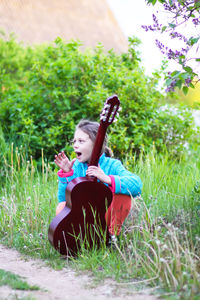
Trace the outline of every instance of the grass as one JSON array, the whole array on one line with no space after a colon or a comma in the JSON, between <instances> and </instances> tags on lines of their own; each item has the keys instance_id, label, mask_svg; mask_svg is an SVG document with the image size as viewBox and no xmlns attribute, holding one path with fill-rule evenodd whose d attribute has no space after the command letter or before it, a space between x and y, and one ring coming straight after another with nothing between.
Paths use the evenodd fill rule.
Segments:
<instances>
[{"instance_id":1,"label":"grass","mask_svg":"<svg viewBox=\"0 0 200 300\"><path fill-rule=\"evenodd\" d=\"M2 286L6 285L12 288L12 289L23 290L39 290L39 287L34 285L35 286L30 285L19 276L10 272L6 271L2 269L0 269L0 286Z\"/></svg>"},{"instance_id":2,"label":"grass","mask_svg":"<svg viewBox=\"0 0 200 300\"><path fill-rule=\"evenodd\" d=\"M151 153L141 156L136 163L132 157L127 156L124 164L132 171L140 176L143 182L143 191L142 196L133 200L133 210L127 219L115 249L102 248L91 251L84 250L79 254L78 258L67 261L61 260L59 255L50 245L47 238L48 227L55 213L55 208L57 204L57 176L53 168L42 159L41 172L37 171L36 166L33 160L27 162L23 153L18 150L14 151L11 147L10 155L4 160L3 187L0 193L0 220L1 224L0 233L0 241L26 254L46 260L53 268L61 268L67 264L79 270L90 270L97 279L113 278L118 281L118 284L130 286L134 289L150 288L154 292L167 299L199 299L200 295L200 160L197 154L178 160L171 160L167 153L160 157L153 148Z\"/></svg>"}]
</instances>

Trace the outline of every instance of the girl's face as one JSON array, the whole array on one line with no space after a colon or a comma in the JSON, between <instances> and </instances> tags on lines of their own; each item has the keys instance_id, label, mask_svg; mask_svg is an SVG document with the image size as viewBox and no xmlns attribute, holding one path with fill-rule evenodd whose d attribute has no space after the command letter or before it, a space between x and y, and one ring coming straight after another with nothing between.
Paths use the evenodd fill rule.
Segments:
<instances>
[{"instance_id":1,"label":"girl's face","mask_svg":"<svg viewBox=\"0 0 200 300\"><path fill-rule=\"evenodd\" d=\"M91 158L93 148L94 144L87 133L86 133L80 129L77 129L75 132L74 136L73 145L74 150L77 156L78 161L81 162L89 162Z\"/></svg>"}]
</instances>

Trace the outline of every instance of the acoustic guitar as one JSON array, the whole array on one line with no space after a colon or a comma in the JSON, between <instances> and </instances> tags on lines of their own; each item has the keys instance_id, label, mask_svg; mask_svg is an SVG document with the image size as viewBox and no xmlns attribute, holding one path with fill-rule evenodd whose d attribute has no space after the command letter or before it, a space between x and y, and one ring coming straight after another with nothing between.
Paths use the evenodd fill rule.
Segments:
<instances>
[{"instance_id":1,"label":"acoustic guitar","mask_svg":"<svg viewBox=\"0 0 200 300\"><path fill-rule=\"evenodd\" d=\"M65 195L66 203L64 208L52 221L49 227L48 234L48 238L53 247L62 255L72 256L76 256L83 246L88 249L94 247L98 247L103 243L108 244L109 234L105 218L105 214L112 201L112 193L108 186L96 180L98 178L85 176L73 179L67 186ZM99 158L101 154L102 147L108 126L114 121L117 112L119 108L120 102L117 96L113 95L107 99L100 117L100 124L96 138L91 158L90 165L98 166Z\"/></svg>"}]
</instances>

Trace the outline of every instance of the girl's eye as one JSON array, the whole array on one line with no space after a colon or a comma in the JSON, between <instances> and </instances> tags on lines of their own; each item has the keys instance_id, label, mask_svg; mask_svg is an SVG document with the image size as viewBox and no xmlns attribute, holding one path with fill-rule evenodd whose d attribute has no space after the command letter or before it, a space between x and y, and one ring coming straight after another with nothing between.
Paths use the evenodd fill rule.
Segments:
<instances>
[{"instance_id":1,"label":"girl's eye","mask_svg":"<svg viewBox=\"0 0 200 300\"><path fill-rule=\"evenodd\" d=\"M86 141L82 139L77 139L79 140L74 140L73 139L72 144L75 144L77 142L80 144L82 144Z\"/></svg>"}]
</instances>

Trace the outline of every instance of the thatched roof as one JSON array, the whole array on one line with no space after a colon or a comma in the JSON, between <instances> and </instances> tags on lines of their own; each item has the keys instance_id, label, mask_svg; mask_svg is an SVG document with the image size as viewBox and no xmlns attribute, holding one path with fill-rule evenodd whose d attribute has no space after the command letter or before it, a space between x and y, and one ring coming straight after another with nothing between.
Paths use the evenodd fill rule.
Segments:
<instances>
[{"instance_id":1,"label":"thatched roof","mask_svg":"<svg viewBox=\"0 0 200 300\"><path fill-rule=\"evenodd\" d=\"M0 28L7 34L14 32L18 40L29 44L53 41L58 36L65 39L65 40L76 39L82 40L85 46L96 46L98 42L102 42L106 50L113 48L115 51L120 52L127 50L127 40L123 34L106 1L107 0L0 0Z\"/></svg>"}]
</instances>

